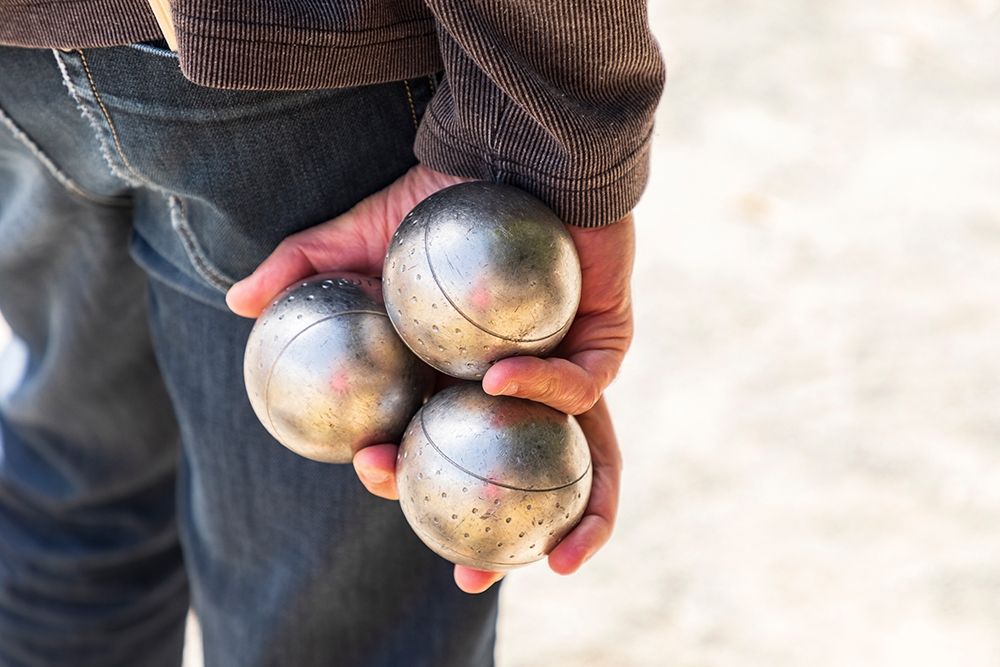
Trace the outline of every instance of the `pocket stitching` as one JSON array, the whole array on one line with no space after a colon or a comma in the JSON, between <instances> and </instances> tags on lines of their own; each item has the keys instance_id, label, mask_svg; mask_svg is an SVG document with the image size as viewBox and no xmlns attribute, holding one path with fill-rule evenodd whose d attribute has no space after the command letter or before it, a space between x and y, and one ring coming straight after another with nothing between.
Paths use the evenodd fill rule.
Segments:
<instances>
[{"instance_id":1,"label":"pocket stitching","mask_svg":"<svg viewBox=\"0 0 1000 667\"><path fill-rule=\"evenodd\" d=\"M102 156L111 174L123 182L135 188L141 184L135 180L118 165L113 156L111 148L106 137L107 133L98 120L90 103L84 99L81 89L75 84L68 68L67 61L63 59L63 53L56 49L52 50L65 85L70 96L76 104L82 115L89 124L93 130L95 138L99 144Z\"/></svg>"},{"instance_id":2,"label":"pocket stitching","mask_svg":"<svg viewBox=\"0 0 1000 667\"><path fill-rule=\"evenodd\" d=\"M212 261L208 259L188 221L187 214L184 201L175 195L169 195L167 199L170 212L171 225L177 234L192 265L201 277L225 293L236 281L216 267Z\"/></svg>"},{"instance_id":3,"label":"pocket stitching","mask_svg":"<svg viewBox=\"0 0 1000 667\"><path fill-rule=\"evenodd\" d=\"M82 49L76 49L79 56L92 93L105 119L112 136L116 150L123 164L131 173L133 178L139 180L138 173L125 156L119 135L108 110L102 98L99 93L88 62L88 61Z\"/></svg>"},{"instance_id":4,"label":"pocket stitching","mask_svg":"<svg viewBox=\"0 0 1000 667\"><path fill-rule=\"evenodd\" d=\"M91 103L85 102L80 92L82 88L75 85L60 54L56 51L56 57L66 85L77 104L94 129L106 160L115 176L136 187L145 187L164 196L167 200L171 226L180 241L184 253L199 276L212 286L224 292L236 281L216 267L205 252L189 223L183 200L143 178L125 156L120 137L100 94L83 50L76 50L93 97L104 117L104 128L98 121ZM114 159L107 136L110 131L120 162Z\"/></svg>"},{"instance_id":5,"label":"pocket stitching","mask_svg":"<svg viewBox=\"0 0 1000 667\"><path fill-rule=\"evenodd\" d=\"M403 81L407 99L413 124L415 130L418 130L419 128L415 106L408 79Z\"/></svg>"}]
</instances>

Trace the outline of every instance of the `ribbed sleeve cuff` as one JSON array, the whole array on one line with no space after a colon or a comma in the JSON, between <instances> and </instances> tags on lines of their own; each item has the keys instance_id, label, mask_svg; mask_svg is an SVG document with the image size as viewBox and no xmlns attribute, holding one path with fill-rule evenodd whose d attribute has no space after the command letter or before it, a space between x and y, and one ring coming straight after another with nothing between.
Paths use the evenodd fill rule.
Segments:
<instances>
[{"instance_id":1,"label":"ribbed sleeve cuff","mask_svg":"<svg viewBox=\"0 0 1000 667\"><path fill-rule=\"evenodd\" d=\"M586 175L558 175L544 172L541 168L517 162L500 155L485 154L455 137L445 129L444 124L433 112L433 103L421 122L414 146L415 153L420 162L433 169L454 175L513 185L530 193L547 203L566 224L588 228L605 226L619 221L634 208L647 184L652 125L637 148L623 160L604 172Z\"/></svg>"}]
</instances>

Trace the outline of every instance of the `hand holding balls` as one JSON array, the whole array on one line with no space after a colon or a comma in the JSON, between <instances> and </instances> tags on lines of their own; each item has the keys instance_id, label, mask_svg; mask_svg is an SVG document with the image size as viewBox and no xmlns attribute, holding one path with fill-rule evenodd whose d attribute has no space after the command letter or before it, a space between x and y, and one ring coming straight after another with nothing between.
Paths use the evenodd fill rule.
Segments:
<instances>
[{"instance_id":1,"label":"hand holding balls","mask_svg":"<svg viewBox=\"0 0 1000 667\"><path fill-rule=\"evenodd\" d=\"M486 395L478 384L466 383L441 391L421 408L433 381L430 366L453 377L477 380L499 359L517 355L543 356L555 348L571 326L581 295L581 269L573 241L559 219L539 200L513 187L474 181L441 190L418 204L400 224L387 250L382 281L348 274L315 276L287 288L259 318L248 340L244 369L250 403L266 429L283 445L309 459L345 464L364 446L400 440L396 477L403 514L418 536L434 551L452 562L485 570L505 570L543 558L578 523L588 503L592 477L589 447L576 419L537 402Z\"/></svg>"}]
</instances>

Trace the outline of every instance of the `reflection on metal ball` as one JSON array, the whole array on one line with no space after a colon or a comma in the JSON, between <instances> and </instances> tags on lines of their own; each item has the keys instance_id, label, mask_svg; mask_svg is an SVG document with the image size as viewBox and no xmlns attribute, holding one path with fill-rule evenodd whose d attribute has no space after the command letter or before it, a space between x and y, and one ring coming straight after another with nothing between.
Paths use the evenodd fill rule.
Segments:
<instances>
[{"instance_id":1,"label":"reflection on metal ball","mask_svg":"<svg viewBox=\"0 0 1000 667\"><path fill-rule=\"evenodd\" d=\"M555 214L536 198L514 187L481 182L459 184L437 192L418 204L399 225L388 250L383 271L383 291L388 314L401 337L418 356L443 373L466 379L480 379L494 361L514 355L542 356L551 351L569 330L579 304L581 285L580 263L571 237Z\"/></svg>"},{"instance_id":2,"label":"reflection on metal ball","mask_svg":"<svg viewBox=\"0 0 1000 667\"><path fill-rule=\"evenodd\" d=\"M379 280L350 274L323 274L296 283L282 292L257 320L248 340L244 361L244 379L252 407L266 429L282 444L306 458L331 463L349 463L356 451L368 445L396 441L429 392L434 373L416 358L399 339L385 314Z\"/></svg>"},{"instance_id":3,"label":"reflection on metal ball","mask_svg":"<svg viewBox=\"0 0 1000 667\"><path fill-rule=\"evenodd\" d=\"M463 383L436 394L414 417L404 435L397 458L397 483L401 505L407 521L425 544L448 561L480 569L502 571L541 559L580 521L588 501L593 476L588 443L575 419L541 404L516 398L488 396L477 384Z\"/></svg>"}]
</instances>

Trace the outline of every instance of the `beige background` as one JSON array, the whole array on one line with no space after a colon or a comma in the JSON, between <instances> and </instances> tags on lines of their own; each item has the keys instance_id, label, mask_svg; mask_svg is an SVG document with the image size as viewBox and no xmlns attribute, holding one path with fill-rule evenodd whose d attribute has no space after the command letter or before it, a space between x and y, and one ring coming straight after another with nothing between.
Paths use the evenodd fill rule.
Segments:
<instances>
[{"instance_id":1,"label":"beige background","mask_svg":"<svg viewBox=\"0 0 1000 667\"><path fill-rule=\"evenodd\" d=\"M560 579L542 564L511 574L505 587L498 652L501 666L715 667L1000 665L1000 55L1000 0L663 1L654 0L650 13L672 73L658 119L652 181L640 209L635 301L638 330L633 350L611 394L626 460L621 517L614 541L576 576ZM201 664L192 640L188 665Z\"/></svg>"}]
</instances>

